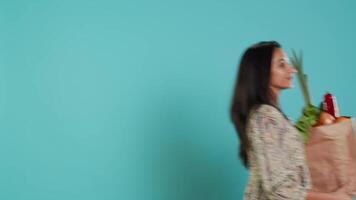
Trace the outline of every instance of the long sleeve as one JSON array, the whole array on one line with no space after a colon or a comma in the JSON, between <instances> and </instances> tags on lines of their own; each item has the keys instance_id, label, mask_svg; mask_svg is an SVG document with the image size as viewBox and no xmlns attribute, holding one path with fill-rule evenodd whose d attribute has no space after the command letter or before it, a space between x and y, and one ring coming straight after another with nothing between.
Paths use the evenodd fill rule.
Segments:
<instances>
[{"instance_id":1,"label":"long sleeve","mask_svg":"<svg viewBox=\"0 0 356 200\"><path fill-rule=\"evenodd\" d=\"M251 136L251 142L254 153L255 153L256 163L263 191L269 200L304 200L308 189L309 189L309 173L305 164L304 159L303 151L294 150L304 146L300 145L301 140L296 140L290 132L287 121L277 109L271 106L264 105L256 111L250 121L253 131L250 132ZM299 166L295 164L295 160L301 161Z\"/></svg>"}]
</instances>

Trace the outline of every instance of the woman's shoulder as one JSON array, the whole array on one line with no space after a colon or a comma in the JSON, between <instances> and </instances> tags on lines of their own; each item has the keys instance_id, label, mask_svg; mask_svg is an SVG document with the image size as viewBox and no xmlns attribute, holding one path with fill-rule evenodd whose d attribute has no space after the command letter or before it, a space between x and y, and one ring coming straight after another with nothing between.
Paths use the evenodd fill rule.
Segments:
<instances>
[{"instance_id":1,"label":"woman's shoulder","mask_svg":"<svg viewBox=\"0 0 356 200\"><path fill-rule=\"evenodd\" d=\"M272 129L275 130L279 129L280 130L284 130L287 125L283 113L277 108L272 105L264 104L262 104L255 107L254 111L251 112L250 115L248 122L248 130L258 130L259 133L262 129L262 131L265 132Z\"/></svg>"},{"instance_id":2,"label":"woman's shoulder","mask_svg":"<svg viewBox=\"0 0 356 200\"><path fill-rule=\"evenodd\" d=\"M283 115L279 109L274 106L267 104L262 104L255 106L254 109L251 110L252 114L261 114L269 116L281 116Z\"/></svg>"},{"instance_id":3,"label":"woman's shoulder","mask_svg":"<svg viewBox=\"0 0 356 200\"><path fill-rule=\"evenodd\" d=\"M278 122L283 122L284 116L282 112L277 108L271 105L267 104L261 104L256 106L250 111L248 119L249 123L254 123L271 122L277 123Z\"/></svg>"}]
</instances>

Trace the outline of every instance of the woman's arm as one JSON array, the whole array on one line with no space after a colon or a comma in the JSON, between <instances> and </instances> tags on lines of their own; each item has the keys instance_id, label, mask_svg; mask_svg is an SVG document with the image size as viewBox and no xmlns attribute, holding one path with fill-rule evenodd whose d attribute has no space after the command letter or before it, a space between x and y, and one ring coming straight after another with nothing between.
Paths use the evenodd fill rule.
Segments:
<instances>
[{"instance_id":1,"label":"woman's arm","mask_svg":"<svg viewBox=\"0 0 356 200\"><path fill-rule=\"evenodd\" d=\"M257 165L259 170L262 183L262 187L267 196L272 200L303 200L306 198L309 185L307 183L310 177L305 176L310 174L304 172L305 166L294 166L290 160L298 158L294 158L287 151L289 143L285 141L288 133L283 115L275 107L264 105L258 109L251 119L251 127L254 129L248 134L252 134L252 147L257 159ZM293 154L293 155L304 156L304 155Z\"/></svg>"}]
</instances>

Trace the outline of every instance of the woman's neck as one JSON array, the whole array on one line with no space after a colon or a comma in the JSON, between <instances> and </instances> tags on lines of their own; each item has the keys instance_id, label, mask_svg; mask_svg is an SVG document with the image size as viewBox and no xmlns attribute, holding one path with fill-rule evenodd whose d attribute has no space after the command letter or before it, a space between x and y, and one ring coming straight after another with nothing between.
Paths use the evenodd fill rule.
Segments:
<instances>
[{"instance_id":1,"label":"woman's neck","mask_svg":"<svg viewBox=\"0 0 356 200\"><path fill-rule=\"evenodd\" d=\"M272 87L271 86L272 98L272 102L276 107L280 108L279 101L280 89Z\"/></svg>"}]
</instances>

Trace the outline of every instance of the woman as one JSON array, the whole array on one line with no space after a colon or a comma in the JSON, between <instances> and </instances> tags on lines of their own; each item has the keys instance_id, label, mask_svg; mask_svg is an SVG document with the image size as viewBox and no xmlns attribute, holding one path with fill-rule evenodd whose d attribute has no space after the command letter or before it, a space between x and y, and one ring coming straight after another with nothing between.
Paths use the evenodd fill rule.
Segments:
<instances>
[{"instance_id":1,"label":"woman","mask_svg":"<svg viewBox=\"0 0 356 200\"><path fill-rule=\"evenodd\" d=\"M272 200L302 200L310 198L308 192L311 186L310 174L305 160L304 145L302 138L297 130L280 109L279 100L280 91L292 87L292 77L297 72L296 69L289 65L288 58L278 42L272 41L262 41L248 48L243 54L240 62L238 75L233 96L231 108L231 118L234 124L240 140L240 157L244 165L249 171L249 181L244 194L244 200L263 200L267 199Z\"/></svg>"}]
</instances>

